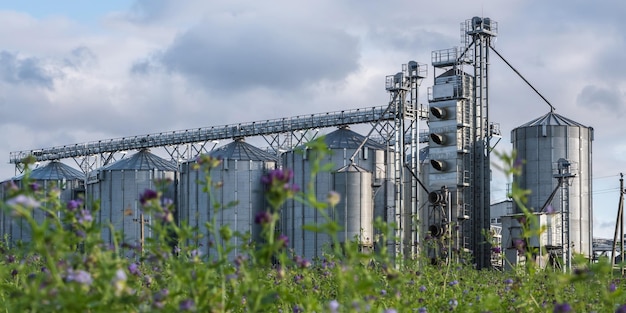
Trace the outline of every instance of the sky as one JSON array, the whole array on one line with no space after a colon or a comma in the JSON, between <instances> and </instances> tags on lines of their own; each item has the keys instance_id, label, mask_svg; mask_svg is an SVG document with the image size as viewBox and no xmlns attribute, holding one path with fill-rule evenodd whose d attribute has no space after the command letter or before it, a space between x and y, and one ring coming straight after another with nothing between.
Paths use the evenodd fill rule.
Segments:
<instances>
[{"instance_id":1,"label":"sky","mask_svg":"<svg viewBox=\"0 0 626 313\"><path fill-rule=\"evenodd\" d=\"M451 48L460 44L460 23L475 16L489 17L499 23L495 48L555 106L557 113L594 129L593 158L594 237L612 238L619 197L619 174L626 171L625 115L626 111L626 22L623 18L626 2L619 0L515 0L455 1L283 0L200 0L16 1L0 0L0 120L0 181L15 176L15 167L8 162L10 152L161 132L384 105L390 100L384 85L386 75L395 74L410 60L430 65L431 51ZM496 149L510 151L510 130L549 112L549 106L493 53L490 60L490 120L500 124L503 136ZM492 203L505 199L507 179L495 175L492 184ZM423 98L433 83L431 66L427 77L419 90Z\"/></svg>"}]
</instances>

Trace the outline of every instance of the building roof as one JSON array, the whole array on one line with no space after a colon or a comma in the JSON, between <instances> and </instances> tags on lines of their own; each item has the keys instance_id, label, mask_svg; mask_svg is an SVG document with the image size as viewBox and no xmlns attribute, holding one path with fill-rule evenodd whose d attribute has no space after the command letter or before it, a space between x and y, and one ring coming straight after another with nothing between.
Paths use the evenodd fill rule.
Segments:
<instances>
[{"instance_id":1,"label":"building roof","mask_svg":"<svg viewBox=\"0 0 626 313\"><path fill-rule=\"evenodd\" d=\"M150 170L173 171L177 171L177 166L172 162L161 158L151 153L147 149L143 149L135 154L128 158L122 159L110 165L104 167L102 170Z\"/></svg>"},{"instance_id":2,"label":"building roof","mask_svg":"<svg viewBox=\"0 0 626 313\"><path fill-rule=\"evenodd\" d=\"M552 111L542 116L524 124L517 128L524 127L529 127L545 125L546 126L566 126L587 127L579 123L555 113Z\"/></svg>"},{"instance_id":3,"label":"building roof","mask_svg":"<svg viewBox=\"0 0 626 313\"><path fill-rule=\"evenodd\" d=\"M358 148L363 142L367 138L351 130L347 126L343 126L336 130L324 136L324 140L329 149L335 149L344 149L342 148L354 149ZM385 146L372 140L368 138L364 146L373 149L384 150Z\"/></svg>"},{"instance_id":4,"label":"building roof","mask_svg":"<svg viewBox=\"0 0 626 313\"><path fill-rule=\"evenodd\" d=\"M240 160L253 161L277 161L277 156L273 155L254 146L245 142L243 138L239 138L234 141L228 144L218 148L208 153L213 157L224 159Z\"/></svg>"},{"instance_id":5,"label":"building roof","mask_svg":"<svg viewBox=\"0 0 626 313\"><path fill-rule=\"evenodd\" d=\"M30 179L37 180L79 180L85 178L85 174L80 171L58 161L52 161L44 166L33 169L30 174ZM22 180L23 174L12 179L13 180Z\"/></svg>"}]
</instances>

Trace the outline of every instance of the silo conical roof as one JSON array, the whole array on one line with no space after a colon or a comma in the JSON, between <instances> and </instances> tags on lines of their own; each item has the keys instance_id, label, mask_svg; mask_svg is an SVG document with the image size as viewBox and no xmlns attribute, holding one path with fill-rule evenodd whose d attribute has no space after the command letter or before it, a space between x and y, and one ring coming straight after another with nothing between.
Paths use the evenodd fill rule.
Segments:
<instances>
[{"instance_id":1,"label":"silo conical roof","mask_svg":"<svg viewBox=\"0 0 626 313\"><path fill-rule=\"evenodd\" d=\"M128 158L120 160L104 168L106 170L150 170L173 171L177 171L176 165L172 162L163 159L151 153L146 149L140 151Z\"/></svg>"},{"instance_id":2,"label":"silo conical roof","mask_svg":"<svg viewBox=\"0 0 626 313\"><path fill-rule=\"evenodd\" d=\"M347 172L354 172L369 173L369 171L355 164L349 164L337 170L338 173Z\"/></svg>"},{"instance_id":3,"label":"silo conical roof","mask_svg":"<svg viewBox=\"0 0 626 313\"><path fill-rule=\"evenodd\" d=\"M239 160L254 161L277 161L277 157L271 154L245 142L243 138L239 138L234 141L210 152L210 156L223 159Z\"/></svg>"},{"instance_id":4,"label":"silo conical roof","mask_svg":"<svg viewBox=\"0 0 626 313\"><path fill-rule=\"evenodd\" d=\"M542 126L542 125L549 126L566 126L587 127L581 124L551 111L550 112L542 116L524 124L517 128L525 127Z\"/></svg>"},{"instance_id":5,"label":"silo conical roof","mask_svg":"<svg viewBox=\"0 0 626 313\"><path fill-rule=\"evenodd\" d=\"M333 149L341 149L343 148L354 149L358 148L362 144L366 137L355 132L351 130L347 127L342 127L326 135L324 140L328 148ZM373 149L377 149L381 150L385 149L385 146L374 141L368 138L364 146Z\"/></svg>"},{"instance_id":6,"label":"silo conical roof","mask_svg":"<svg viewBox=\"0 0 626 313\"><path fill-rule=\"evenodd\" d=\"M58 161L52 161L45 166L37 168L32 170L30 174L30 179L37 180L79 180L85 178L85 174L69 166ZM24 177L21 175L17 177L16 176L15 180L20 180Z\"/></svg>"}]
</instances>

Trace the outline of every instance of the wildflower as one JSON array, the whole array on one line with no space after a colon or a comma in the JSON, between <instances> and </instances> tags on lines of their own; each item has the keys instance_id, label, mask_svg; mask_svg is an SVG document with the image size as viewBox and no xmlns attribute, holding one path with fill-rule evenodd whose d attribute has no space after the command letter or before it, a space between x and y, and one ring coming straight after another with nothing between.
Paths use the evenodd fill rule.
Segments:
<instances>
[{"instance_id":1,"label":"wildflower","mask_svg":"<svg viewBox=\"0 0 626 313\"><path fill-rule=\"evenodd\" d=\"M92 216L88 210L81 210L80 214L78 218L78 223L82 224L91 222L93 221L93 217Z\"/></svg>"},{"instance_id":2,"label":"wildflower","mask_svg":"<svg viewBox=\"0 0 626 313\"><path fill-rule=\"evenodd\" d=\"M608 288L611 293L616 291L617 288L615 283L611 283L609 286L609 288Z\"/></svg>"},{"instance_id":3,"label":"wildflower","mask_svg":"<svg viewBox=\"0 0 626 313\"><path fill-rule=\"evenodd\" d=\"M513 284L513 279L509 278L505 280L504 279L504 283L507 285Z\"/></svg>"},{"instance_id":4,"label":"wildflower","mask_svg":"<svg viewBox=\"0 0 626 313\"><path fill-rule=\"evenodd\" d=\"M115 292L115 293L118 297L126 288L126 282L127 278L126 274L122 269L118 269L115 274L115 275L112 280L112 284L114 288Z\"/></svg>"},{"instance_id":5,"label":"wildflower","mask_svg":"<svg viewBox=\"0 0 626 313\"><path fill-rule=\"evenodd\" d=\"M310 260L309 262L306 258L299 257L301 256L296 256L294 259L294 260L299 267L302 268L306 268L311 266Z\"/></svg>"},{"instance_id":6,"label":"wildflower","mask_svg":"<svg viewBox=\"0 0 626 313\"><path fill-rule=\"evenodd\" d=\"M68 282L72 282L72 281L85 285L91 285L93 281L91 275L87 272L83 270L76 270L69 269L66 278L67 283Z\"/></svg>"},{"instance_id":7,"label":"wildflower","mask_svg":"<svg viewBox=\"0 0 626 313\"><path fill-rule=\"evenodd\" d=\"M389 308L385 310L384 313L397 313L397 310L393 308Z\"/></svg>"},{"instance_id":8,"label":"wildflower","mask_svg":"<svg viewBox=\"0 0 626 313\"><path fill-rule=\"evenodd\" d=\"M425 307L422 307L418 308L418 313L427 313L427 311Z\"/></svg>"},{"instance_id":9,"label":"wildflower","mask_svg":"<svg viewBox=\"0 0 626 313\"><path fill-rule=\"evenodd\" d=\"M616 309L615 313L626 313L626 304L620 306Z\"/></svg>"},{"instance_id":10,"label":"wildflower","mask_svg":"<svg viewBox=\"0 0 626 313\"><path fill-rule=\"evenodd\" d=\"M525 253L526 244L525 240L521 239L514 239L513 244L515 248L516 250L517 248L518 253L521 254Z\"/></svg>"},{"instance_id":11,"label":"wildflower","mask_svg":"<svg viewBox=\"0 0 626 313\"><path fill-rule=\"evenodd\" d=\"M13 277L17 276L18 272L18 271L17 269L13 269L11 272L11 276Z\"/></svg>"},{"instance_id":12,"label":"wildflower","mask_svg":"<svg viewBox=\"0 0 626 313\"><path fill-rule=\"evenodd\" d=\"M267 190L266 196L272 208L277 209L288 199L293 197L299 190L298 186L289 182L293 177L293 172L288 169L281 170L277 169L269 172L261 177L261 182L266 186Z\"/></svg>"},{"instance_id":13,"label":"wildflower","mask_svg":"<svg viewBox=\"0 0 626 313\"><path fill-rule=\"evenodd\" d=\"M458 284L459 283L458 280L454 280L450 282L449 281L449 286L454 286Z\"/></svg>"},{"instance_id":14,"label":"wildflower","mask_svg":"<svg viewBox=\"0 0 626 313\"><path fill-rule=\"evenodd\" d=\"M190 256L193 258L200 257L202 255L202 251L199 250L199 249L195 249L190 251Z\"/></svg>"},{"instance_id":15,"label":"wildflower","mask_svg":"<svg viewBox=\"0 0 626 313\"><path fill-rule=\"evenodd\" d=\"M329 302L329 306L330 312L334 313L338 312L338 309L340 305L338 301L336 300L332 300Z\"/></svg>"},{"instance_id":16,"label":"wildflower","mask_svg":"<svg viewBox=\"0 0 626 313\"><path fill-rule=\"evenodd\" d=\"M335 191L330 191L327 196L327 200L328 202L331 207L334 207L339 203L340 199L341 198L339 193Z\"/></svg>"},{"instance_id":17,"label":"wildflower","mask_svg":"<svg viewBox=\"0 0 626 313\"><path fill-rule=\"evenodd\" d=\"M36 182L33 182L29 184L29 187L31 191L38 191L40 189L40 185Z\"/></svg>"},{"instance_id":18,"label":"wildflower","mask_svg":"<svg viewBox=\"0 0 626 313\"><path fill-rule=\"evenodd\" d=\"M182 311L190 311L194 309L195 308L195 304L193 300L191 299L187 299L182 301L181 301L179 305L179 310Z\"/></svg>"},{"instance_id":19,"label":"wildflower","mask_svg":"<svg viewBox=\"0 0 626 313\"><path fill-rule=\"evenodd\" d=\"M256 224L263 225L269 224L271 221L272 217L270 213L266 211L263 211L256 214L255 217L254 221Z\"/></svg>"},{"instance_id":20,"label":"wildflower","mask_svg":"<svg viewBox=\"0 0 626 313\"><path fill-rule=\"evenodd\" d=\"M155 191L150 189L146 189L143 194L140 195L140 202L144 207L146 204L146 203L153 199L155 199L158 197L158 193Z\"/></svg>"},{"instance_id":21,"label":"wildflower","mask_svg":"<svg viewBox=\"0 0 626 313\"><path fill-rule=\"evenodd\" d=\"M424 292L428 289L423 285L419 287L419 291L422 292Z\"/></svg>"},{"instance_id":22,"label":"wildflower","mask_svg":"<svg viewBox=\"0 0 626 313\"><path fill-rule=\"evenodd\" d=\"M517 170L521 170L522 164L523 166L524 160L522 159L523 158L517 157L514 162L513 164L513 168Z\"/></svg>"},{"instance_id":23,"label":"wildflower","mask_svg":"<svg viewBox=\"0 0 626 313\"><path fill-rule=\"evenodd\" d=\"M282 247L287 247L289 243L289 239L286 235L282 234L278 236L277 241L278 242L283 242Z\"/></svg>"},{"instance_id":24,"label":"wildflower","mask_svg":"<svg viewBox=\"0 0 626 313\"><path fill-rule=\"evenodd\" d=\"M220 158L216 158L209 155L201 155L197 158L196 163L201 166L202 166L208 170L212 169L210 168L215 168L220 165L222 161Z\"/></svg>"},{"instance_id":25,"label":"wildflower","mask_svg":"<svg viewBox=\"0 0 626 313\"><path fill-rule=\"evenodd\" d=\"M131 275L140 275L141 273L140 271L137 263L131 263L128 267L128 269Z\"/></svg>"},{"instance_id":26,"label":"wildflower","mask_svg":"<svg viewBox=\"0 0 626 313\"><path fill-rule=\"evenodd\" d=\"M158 308L156 309L161 309L164 307L165 301L167 297L169 294L169 289L165 288L153 294L153 307Z\"/></svg>"},{"instance_id":27,"label":"wildflower","mask_svg":"<svg viewBox=\"0 0 626 313\"><path fill-rule=\"evenodd\" d=\"M7 255L6 257L6 261L7 263L11 263L15 262L16 259L14 255Z\"/></svg>"},{"instance_id":28,"label":"wildflower","mask_svg":"<svg viewBox=\"0 0 626 313\"><path fill-rule=\"evenodd\" d=\"M294 305L292 309L292 312L295 313L299 313L303 312L303 309L298 306L299 305Z\"/></svg>"},{"instance_id":29,"label":"wildflower","mask_svg":"<svg viewBox=\"0 0 626 313\"><path fill-rule=\"evenodd\" d=\"M492 252L497 254L501 253L501 247L499 246L494 246L491 248Z\"/></svg>"},{"instance_id":30,"label":"wildflower","mask_svg":"<svg viewBox=\"0 0 626 313\"><path fill-rule=\"evenodd\" d=\"M77 200L70 200L67 204L66 206L69 211L73 211L77 209L77 208L81 206L82 202L83 201Z\"/></svg>"},{"instance_id":31,"label":"wildflower","mask_svg":"<svg viewBox=\"0 0 626 313\"><path fill-rule=\"evenodd\" d=\"M10 199L6 201L6 204L10 206L19 206L27 208L36 208L40 206L40 203L33 198L31 197L20 194L15 197Z\"/></svg>"},{"instance_id":32,"label":"wildflower","mask_svg":"<svg viewBox=\"0 0 626 313\"><path fill-rule=\"evenodd\" d=\"M455 299L451 299L448 304L449 304L450 310L454 310L458 305L458 301Z\"/></svg>"},{"instance_id":33,"label":"wildflower","mask_svg":"<svg viewBox=\"0 0 626 313\"><path fill-rule=\"evenodd\" d=\"M546 207L546 210L545 208L546 213L550 214L554 214L556 211L554 207L550 204Z\"/></svg>"},{"instance_id":34,"label":"wildflower","mask_svg":"<svg viewBox=\"0 0 626 313\"><path fill-rule=\"evenodd\" d=\"M553 313L565 313L572 312L572 307L567 303L563 303L559 304L555 304Z\"/></svg>"},{"instance_id":35,"label":"wildflower","mask_svg":"<svg viewBox=\"0 0 626 313\"><path fill-rule=\"evenodd\" d=\"M388 292L384 289L383 288L380 292L381 296L385 296L387 293Z\"/></svg>"}]
</instances>

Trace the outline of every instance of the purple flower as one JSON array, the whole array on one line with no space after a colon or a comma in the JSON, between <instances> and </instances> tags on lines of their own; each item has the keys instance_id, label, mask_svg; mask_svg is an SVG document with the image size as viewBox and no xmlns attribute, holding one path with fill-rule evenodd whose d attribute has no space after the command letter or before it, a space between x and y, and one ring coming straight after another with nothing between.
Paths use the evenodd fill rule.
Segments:
<instances>
[{"instance_id":1,"label":"purple flower","mask_svg":"<svg viewBox=\"0 0 626 313\"><path fill-rule=\"evenodd\" d=\"M459 283L458 280L454 280L450 282L449 281L449 286L454 286L458 284Z\"/></svg>"},{"instance_id":2,"label":"purple flower","mask_svg":"<svg viewBox=\"0 0 626 313\"><path fill-rule=\"evenodd\" d=\"M522 158L518 157L517 157L514 162L513 165L514 168L517 169L521 169L522 165L523 165L524 161Z\"/></svg>"},{"instance_id":3,"label":"purple flower","mask_svg":"<svg viewBox=\"0 0 626 313\"><path fill-rule=\"evenodd\" d=\"M393 308L389 308L385 310L384 313L397 313L397 310Z\"/></svg>"},{"instance_id":4,"label":"purple flower","mask_svg":"<svg viewBox=\"0 0 626 313\"><path fill-rule=\"evenodd\" d=\"M141 273L140 271L137 263L131 263L128 267L129 273L133 275L140 275Z\"/></svg>"},{"instance_id":5,"label":"purple flower","mask_svg":"<svg viewBox=\"0 0 626 313\"><path fill-rule=\"evenodd\" d=\"M424 292L428 289L423 285L419 287L419 291L422 292Z\"/></svg>"},{"instance_id":6,"label":"purple flower","mask_svg":"<svg viewBox=\"0 0 626 313\"><path fill-rule=\"evenodd\" d=\"M504 280L504 282L506 285L510 285L513 284L513 280L511 278L507 278L509 279Z\"/></svg>"},{"instance_id":7,"label":"purple flower","mask_svg":"<svg viewBox=\"0 0 626 313\"><path fill-rule=\"evenodd\" d=\"M299 313L303 312L303 309L298 306L299 305L294 305L292 309L292 312L295 313Z\"/></svg>"},{"instance_id":8,"label":"purple flower","mask_svg":"<svg viewBox=\"0 0 626 313\"><path fill-rule=\"evenodd\" d=\"M179 310L182 311L189 311L194 309L195 308L195 304L193 300L191 299L187 299L182 301L181 301L179 305Z\"/></svg>"},{"instance_id":9,"label":"purple flower","mask_svg":"<svg viewBox=\"0 0 626 313\"><path fill-rule=\"evenodd\" d=\"M546 210L545 208L546 213L550 214L554 214L556 211L554 207L550 204L546 207Z\"/></svg>"},{"instance_id":10,"label":"purple flower","mask_svg":"<svg viewBox=\"0 0 626 313\"><path fill-rule=\"evenodd\" d=\"M158 197L158 193L155 191L150 189L146 189L143 194L140 195L140 202L142 205L146 205L147 202Z\"/></svg>"},{"instance_id":11,"label":"purple flower","mask_svg":"<svg viewBox=\"0 0 626 313\"><path fill-rule=\"evenodd\" d=\"M418 313L427 313L427 311L425 307L422 307L418 308Z\"/></svg>"},{"instance_id":12,"label":"purple flower","mask_svg":"<svg viewBox=\"0 0 626 313\"><path fill-rule=\"evenodd\" d=\"M38 191L40 189L40 185L36 182L33 182L29 184L29 187L31 191Z\"/></svg>"},{"instance_id":13,"label":"purple flower","mask_svg":"<svg viewBox=\"0 0 626 313\"><path fill-rule=\"evenodd\" d=\"M620 306L616 309L615 313L626 313L626 304Z\"/></svg>"},{"instance_id":14,"label":"purple flower","mask_svg":"<svg viewBox=\"0 0 626 313\"><path fill-rule=\"evenodd\" d=\"M278 236L277 241L280 242L282 241L283 243L282 247L287 247L289 243L289 239L286 235L282 234Z\"/></svg>"},{"instance_id":15,"label":"purple flower","mask_svg":"<svg viewBox=\"0 0 626 313\"><path fill-rule=\"evenodd\" d=\"M611 283L609 286L609 288L608 288L611 293L616 291L617 288L615 283Z\"/></svg>"},{"instance_id":16,"label":"purple flower","mask_svg":"<svg viewBox=\"0 0 626 313\"><path fill-rule=\"evenodd\" d=\"M272 185L276 182L287 182L291 179L293 178L293 173L294 172L289 169L280 170L282 169L276 169L271 171L265 175L261 178L262 183L266 185Z\"/></svg>"},{"instance_id":17,"label":"purple flower","mask_svg":"<svg viewBox=\"0 0 626 313\"><path fill-rule=\"evenodd\" d=\"M6 204L10 206L21 206L27 208L36 208L40 206L40 203L33 198L22 194L20 194L15 197L10 199L6 201Z\"/></svg>"},{"instance_id":18,"label":"purple flower","mask_svg":"<svg viewBox=\"0 0 626 313\"><path fill-rule=\"evenodd\" d=\"M87 285L91 285L93 281L91 275L87 272L83 270L75 270L69 269L66 278L67 283L68 282L76 282L80 284Z\"/></svg>"},{"instance_id":19,"label":"purple flower","mask_svg":"<svg viewBox=\"0 0 626 313\"><path fill-rule=\"evenodd\" d=\"M190 255L192 258L199 257L202 255L202 251L199 250L199 249L195 249L190 251Z\"/></svg>"},{"instance_id":20,"label":"purple flower","mask_svg":"<svg viewBox=\"0 0 626 313\"><path fill-rule=\"evenodd\" d=\"M66 206L69 211L73 211L77 209L83 203L79 200L70 200L67 204Z\"/></svg>"},{"instance_id":21,"label":"purple flower","mask_svg":"<svg viewBox=\"0 0 626 313\"><path fill-rule=\"evenodd\" d=\"M494 246L491 248L492 252L497 254L501 253L501 247L499 246Z\"/></svg>"},{"instance_id":22,"label":"purple flower","mask_svg":"<svg viewBox=\"0 0 626 313\"><path fill-rule=\"evenodd\" d=\"M332 300L329 302L329 306L330 312L334 313L338 312L338 309L340 305L338 301L336 300Z\"/></svg>"},{"instance_id":23,"label":"purple flower","mask_svg":"<svg viewBox=\"0 0 626 313\"><path fill-rule=\"evenodd\" d=\"M458 305L458 301L456 299L452 299L449 301L449 305L451 310L455 309Z\"/></svg>"},{"instance_id":24,"label":"purple flower","mask_svg":"<svg viewBox=\"0 0 626 313\"><path fill-rule=\"evenodd\" d=\"M521 254L525 253L526 244L525 240L521 239L514 239L513 244L515 249L517 249L518 253Z\"/></svg>"},{"instance_id":25,"label":"purple flower","mask_svg":"<svg viewBox=\"0 0 626 313\"><path fill-rule=\"evenodd\" d=\"M563 303L559 304L555 304L553 313L565 313L572 312L572 307L567 303Z\"/></svg>"},{"instance_id":26,"label":"purple flower","mask_svg":"<svg viewBox=\"0 0 626 313\"><path fill-rule=\"evenodd\" d=\"M255 216L254 222L257 224L261 225L265 225L271 222L272 217L270 213L266 211L261 211L263 212L258 212Z\"/></svg>"},{"instance_id":27,"label":"purple flower","mask_svg":"<svg viewBox=\"0 0 626 313\"><path fill-rule=\"evenodd\" d=\"M88 223L93 221L93 217L92 216L88 210L82 210L81 209L80 214L78 217L78 222L81 224Z\"/></svg>"}]
</instances>

